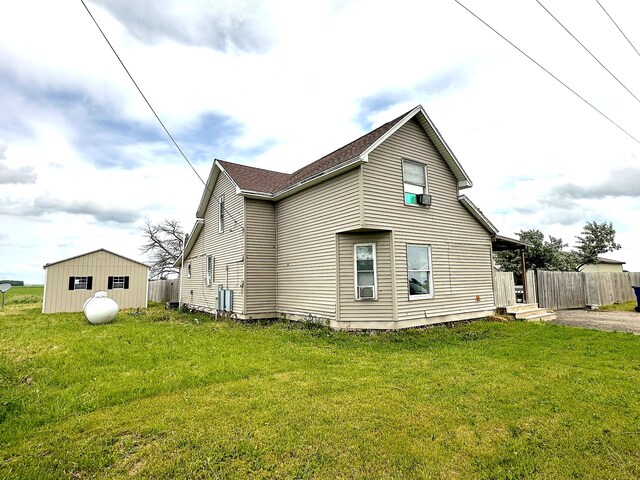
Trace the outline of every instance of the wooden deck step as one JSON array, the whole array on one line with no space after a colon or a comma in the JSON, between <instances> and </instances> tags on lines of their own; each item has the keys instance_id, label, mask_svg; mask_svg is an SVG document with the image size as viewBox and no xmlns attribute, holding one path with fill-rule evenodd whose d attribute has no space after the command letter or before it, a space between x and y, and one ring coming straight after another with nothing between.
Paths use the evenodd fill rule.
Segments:
<instances>
[{"instance_id":1,"label":"wooden deck step","mask_svg":"<svg viewBox=\"0 0 640 480\"><path fill-rule=\"evenodd\" d=\"M555 313L545 308L540 308L537 303L530 303L528 304L521 304L513 305L501 308L498 309L499 313L508 315L513 317L514 319L526 321L547 321L555 319L556 317Z\"/></svg>"}]
</instances>

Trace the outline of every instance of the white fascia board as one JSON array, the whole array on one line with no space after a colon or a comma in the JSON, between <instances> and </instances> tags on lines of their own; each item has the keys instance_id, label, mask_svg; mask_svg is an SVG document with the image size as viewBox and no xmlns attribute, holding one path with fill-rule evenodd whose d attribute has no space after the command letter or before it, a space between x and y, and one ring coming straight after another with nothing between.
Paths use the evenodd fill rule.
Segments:
<instances>
[{"instance_id":1,"label":"white fascia board","mask_svg":"<svg viewBox=\"0 0 640 480\"><path fill-rule=\"evenodd\" d=\"M177 259L172 266L175 268L180 267L183 254L186 258L189 254L193 247L196 240L202 229L204 225L204 218L197 218L196 221L183 252Z\"/></svg>"},{"instance_id":2,"label":"white fascia board","mask_svg":"<svg viewBox=\"0 0 640 480\"><path fill-rule=\"evenodd\" d=\"M429 125L434 134L442 145L444 152L438 147L436 141L436 146L449 165L456 175L458 179L458 188L469 188L473 186L473 183L468 175L442 136L437 128L421 105L419 107L420 111Z\"/></svg>"},{"instance_id":3,"label":"white fascia board","mask_svg":"<svg viewBox=\"0 0 640 480\"><path fill-rule=\"evenodd\" d=\"M215 184L221 172L225 174L235 187L237 193L241 192L239 187L216 158L212 167L203 192L196 215L197 218L203 218L204 216L214 189Z\"/></svg>"},{"instance_id":4,"label":"white fascia board","mask_svg":"<svg viewBox=\"0 0 640 480\"><path fill-rule=\"evenodd\" d=\"M433 123L422 106L418 105L393 127L369 147L361 156L367 156L372 151L385 141L405 124L420 113L429 128L424 130L438 151L445 160L454 174L458 182L458 188L462 189L471 187L473 184L469 176L468 176L455 156L444 140L442 136Z\"/></svg>"},{"instance_id":5,"label":"white fascia board","mask_svg":"<svg viewBox=\"0 0 640 480\"><path fill-rule=\"evenodd\" d=\"M348 160L338 165L323 171L311 177L301 181L282 190L273 194L264 192L259 192L247 190L239 190L240 194L250 198L263 199L276 201L289 196L301 190L305 189L341 174L355 167L368 162L368 156L362 155Z\"/></svg>"},{"instance_id":6,"label":"white fascia board","mask_svg":"<svg viewBox=\"0 0 640 480\"><path fill-rule=\"evenodd\" d=\"M464 195L460 195L458 198L459 200L469 211L488 231L494 235L498 233L498 230L478 208L475 204Z\"/></svg>"},{"instance_id":7,"label":"white fascia board","mask_svg":"<svg viewBox=\"0 0 640 480\"><path fill-rule=\"evenodd\" d=\"M313 176L295 184L281 191L274 194L274 199L277 200L284 198L290 195L343 173L368 161L367 157L359 156L348 160L338 165L321 172Z\"/></svg>"}]
</instances>

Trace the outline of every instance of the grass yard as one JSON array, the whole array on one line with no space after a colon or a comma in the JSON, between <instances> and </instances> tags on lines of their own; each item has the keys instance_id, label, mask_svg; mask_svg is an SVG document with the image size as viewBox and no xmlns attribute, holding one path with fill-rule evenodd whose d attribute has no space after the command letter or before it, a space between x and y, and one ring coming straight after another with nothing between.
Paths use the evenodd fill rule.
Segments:
<instances>
[{"instance_id":1,"label":"grass yard","mask_svg":"<svg viewBox=\"0 0 640 480\"><path fill-rule=\"evenodd\" d=\"M42 302L43 290L43 286L12 286L5 294L5 305L16 304L32 304Z\"/></svg>"},{"instance_id":2,"label":"grass yard","mask_svg":"<svg viewBox=\"0 0 640 480\"><path fill-rule=\"evenodd\" d=\"M211 320L199 315L166 312L157 307L138 314L120 312L114 324L91 327L81 314L40 315L40 304L14 303L0 312L0 478L276 478L640 478L640 336L569 328L542 323L490 322L373 335L337 333L321 328L288 323L253 325Z\"/></svg>"},{"instance_id":3,"label":"grass yard","mask_svg":"<svg viewBox=\"0 0 640 480\"><path fill-rule=\"evenodd\" d=\"M605 311L633 311L638 304L636 300L628 302L620 303L609 305L600 306L599 309Z\"/></svg>"}]
</instances>

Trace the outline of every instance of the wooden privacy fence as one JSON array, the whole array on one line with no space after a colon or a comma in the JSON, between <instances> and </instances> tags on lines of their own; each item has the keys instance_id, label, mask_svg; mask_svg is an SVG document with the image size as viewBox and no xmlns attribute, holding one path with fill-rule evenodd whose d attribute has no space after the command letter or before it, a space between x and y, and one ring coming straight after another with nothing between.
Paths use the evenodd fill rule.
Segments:
<instances>
[{"instance_id":1,"label":"wooden privacy fence","mask_svg":"<svg viewBox=\"0 0 640 480\"><path fill-rule=\"evenodd\" d=\"M619 273L552 272L539 270L537 275L538 302L540 307L553 309L574 308L582 308L589 304L605 305L636 300L632 285L640 285L640 273L631 273L627 272Z\"/></svg>"},{"instance_id":2,"label":"wooden privacy fence","mask_svg":"<svg viewBox=\"0 0 640 480\"><path fill-rule=\"evenodd\" d=\"M514 305L517 303L516 297L514 275L512 272L496 272L494 274L494 298L496 307L504 307ZM537 292L535 274L533 270L526 271L526 303L537 303Z\"/></svg>"},{"instance_id":3,"label":"wooden privacy fence","mask_svg":"<svg viewBox=\"0 0 640 480\"><path fill-rule=\"evenodd\" d=\"M165 280L154 280L148 282L148 297L149 301L164 303L167 302L177 302L179 299L179 279L169 279Z\"/></svg>"},{"instance_id":4,"label":"wooden privacy fence","mask_svg":"<svg viewBox=\"0 0 640 480\"><path fill-rule=\"evenodd\" d=\"M512 272L500 272L494 271L494 295L495 305L498 307L504 307L517 304L516 303L514 276Z\"/></svg>"}]
</instances>

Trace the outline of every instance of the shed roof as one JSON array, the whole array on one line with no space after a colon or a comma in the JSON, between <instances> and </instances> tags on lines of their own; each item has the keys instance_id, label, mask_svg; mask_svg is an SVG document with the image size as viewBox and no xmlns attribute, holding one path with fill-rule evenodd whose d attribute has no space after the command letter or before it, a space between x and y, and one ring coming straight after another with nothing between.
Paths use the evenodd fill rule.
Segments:
<instances>
[{"instance_id":1,"label":"shed roof","mask_svg":"<svg viewBox=\"0 0 640 480\"><path fill-rule=\"evenodd\" d=\"M145 267L150 268L149 266L143 263L118 254L102 248L96 250L66 258L62 260L57 261L45 264L42 269L45 269L50 266L54 265L71 260L77 258L85 256L102 251L119 257L132 262L136 263Z\"/></svg>"},{"instance_id":2,"label":"shed roof","mask_svg":"<svg viewBox=\"0 0 640 480\"><path fill-rule=\"evenodd\" d=\"M597 263L606 264L619 264L621 265L626 263L627 262L616 260L610 259L598 256L597 259Z\"/></svg>"}]
</instances>

